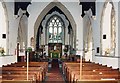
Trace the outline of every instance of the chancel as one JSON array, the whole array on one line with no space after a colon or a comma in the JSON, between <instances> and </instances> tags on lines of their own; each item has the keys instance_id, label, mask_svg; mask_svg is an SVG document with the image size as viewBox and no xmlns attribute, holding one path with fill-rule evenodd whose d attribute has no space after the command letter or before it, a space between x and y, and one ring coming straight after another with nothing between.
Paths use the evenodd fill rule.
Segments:
<instances>
[{"instance_id":1,"label":"chancel","mask_svg":"<svg viewBox=\"0 0 120 83\"><path fill-rule=\"evenodd\" d=\"M60 83L118 83L120 79L120 63L119 65L120 59L120 34L119 36L120 27L119 29L120 23L120 4L119 0L60 0L12 0L8 1L4 0L0 0L0 82L5 83L55 83L53 82Z\"/></svg>"}]
</instances>

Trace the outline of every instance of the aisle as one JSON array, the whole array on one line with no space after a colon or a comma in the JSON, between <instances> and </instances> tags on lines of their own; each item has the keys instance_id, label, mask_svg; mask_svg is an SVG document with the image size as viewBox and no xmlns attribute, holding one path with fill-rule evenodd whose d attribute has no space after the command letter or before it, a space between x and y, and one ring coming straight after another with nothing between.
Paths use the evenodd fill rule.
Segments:
<instances>
[{"instance_id":1,"label":"aisle","mask_svg":"<svg viewBox=\"0 0 120 83\"><path fill-rule=\"evenodd\" d=\"M52 82L61 83L65 83L64 79L60 71L59 65L57 60L53 60L51 63L51 66L49 71L48 72L47 77L45 81L45 83L54 83Z\"/></svg>"}]
</instances>

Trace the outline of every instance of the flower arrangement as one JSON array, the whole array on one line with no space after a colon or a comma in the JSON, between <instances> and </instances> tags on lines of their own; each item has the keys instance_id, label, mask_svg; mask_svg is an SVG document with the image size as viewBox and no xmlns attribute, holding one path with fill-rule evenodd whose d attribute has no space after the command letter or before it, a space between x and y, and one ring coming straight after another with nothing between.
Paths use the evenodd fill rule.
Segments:
<instances>
[{"instance_id":1,"label":"flower arrangement","mask_svg":"<svg viewBox=\"0 0 120 83\"><path fill-rule=\"evenodd\" d=\"M3 54L5 53L4 48L0 47L0 51L1 55L5 55Z\"/></svg>"},{"instance_id":2,"label":"flower arrangement","mask_svg":"<svg viewBox=\"0 0 120 83\"><path fill-rule=\"evenodd\" d=\"M110 54L110 49L108 48L105 49L105 54Z\"/></svg>"},{"instance_id":3,"label":"flower arrangement","mask_svg":"<svg viewBox=\"0 0 120 83\"><path fill-rule=\"evenodd\" d=\"M27 52L32 52L32 48L30 47L28 47L27 50Z\"/></svg>"},{"instance_id":4,"label":"flower arrangement","mask_svg":"<svg viewBox=\"0 0 120 83\"><path fill-rule=\"evenodd\" d=\"M68 50L69 49L65 48L63 49L66 54L68 51Z\"/></svg>"}]
</instances>

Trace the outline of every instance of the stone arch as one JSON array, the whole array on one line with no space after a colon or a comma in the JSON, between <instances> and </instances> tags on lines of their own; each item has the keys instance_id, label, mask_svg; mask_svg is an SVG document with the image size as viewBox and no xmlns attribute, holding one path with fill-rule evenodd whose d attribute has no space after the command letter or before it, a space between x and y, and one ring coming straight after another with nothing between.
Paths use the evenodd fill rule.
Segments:
<instances>
[{"instance_id":1,"label":"stone arch","mask_svg":"<svg viewBox=\"0 0 120 83\"><path fill-rule=\"evenodd\" d=\"M18 30L17 42L19 43L20 47L20 49L26 48L27 42L27 16L23 14L22 14L19 19Z\"/></svg>"},{"instance_id":2,"label":"stone arch","mask_svg":"<svg viewBox=\"0 0 120 83\"><path fill-rule=\"evenodd\" d=\"M1 0L2 6L4 8L4 12L6 21L6 54L9 54L9 25L8 14L6 5L4 0Z\"/></svg>"},{"instance_id":3,"label":"stone arch","mask_svg":"<svg viewBox=\"0 0 120 83\"><path fill-rule=\"evenodd\" d=\"M90 61L88 60L92 61L93 54L94 48L93 50L94 46L94 42L93 33L93 29L92 25L91 16L87 15L85 15L86 17L86 21L87 19L86 23L86 27L83 28L86 28L84 32L84 35L87 35L83 38L84 40L83 44L84 43L83 47L84 45L84 56L83 57L87 60L85 61Z\"/></svg>"},{"instance_id":4,"label":"stone arch","mask_svg":"<svg viewBox=\"0 0 120 83\"><path fill-rule=\"evenodd\" d=\"M66 16L67 14L67 17L71 24L73 31L74 36L73 34L73 36L74 40L73 38L74 42L74 47L77 47L75 46L76 44L75 45L76 41L75 43L76 37L76 24L72 15L71 14L63 4L59 2L50 2L52 3L48 4L40 14L36 20L35 24L34 25L34 32L35 44L36 46L36 42L37 32L39 27L39 23L41 23L43 18L44 18L44 17L48 12L49 11L54 7L57 6Z\"/></svg>"},{"instance_id":5,"label":"stone arch","mask_svg":"<svg viewBox=\"0 0 120 83\"><path fill-rule=\"evenodd\" d=\"M48 20L52 18L53 16L57 16L60 20L61 18L62 23L63 21L63 26L66 28L68 28L69 24L69 22L66 18L64 14L60 14L59 12L55 11L50 14L46 15L45 19L41 22L43 23L41 24L43 28L47 28L46 25L47 27ZM45 41L47 45L48 42L46 38L48 37L45 38L46 41ZM65 41L65 39L63 40ZM65 44L65 42L63 43Z\"/></svg>"},{"instance_id":6,"label":"stone arch","mask_svg":"<svg viewBox=\"0 0 120 83\"><path fill-rule=\"evenodd\" d=\"M105 13L106 5L107 7L108 1L112 6L111 13L111 15L113 10L114 12L115 13L115 8L113 3L112 0L106 0L104 3L101 15L100 24L100 55L104 54L103 53L102 48L103 50L102 39L103 34L102 36L103 30L103 21ZM113 29L111 25L111 31ZM117 33L113 34L116 35L116 34ZM111 19L111 18L110 17L110 19ZM116 22L115 21L115 23L116 23ZM114 52L114 54L115 54L115 53ZM114 15L115 15L115 14L114 14Z\"/></svg>"}]
</instances>

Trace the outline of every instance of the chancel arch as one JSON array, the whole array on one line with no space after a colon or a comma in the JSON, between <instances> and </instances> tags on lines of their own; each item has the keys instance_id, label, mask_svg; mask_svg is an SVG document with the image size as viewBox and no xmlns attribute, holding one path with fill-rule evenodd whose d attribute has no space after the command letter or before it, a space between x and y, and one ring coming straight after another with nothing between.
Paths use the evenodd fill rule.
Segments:
<instances>
[{"instance_id":1,"label":"chancel arch","mask_svg":"<svg viewBox=\"0 0 120 83\"><path fill-rule=\"evenodd\" d=\"M66 15L68 15L65 17L67 17L71 25L73 37L74 38L70 40L73 41L73 46L75 49L76 45L76 41L75 43L76 37L76 33L75 35L76 31L76 24L73 17L68 10L62 3L58 2L50 2L52 3L48 4L40 14L37 19L34 26L34 32L35 44L36 46L36 41L37 37L36 39L37 35L36 37L38 30L39 26L42 21L44 17L44 15L46 15L52 8L56 6L58 8ZM35 48L35 47L34 46L34 48Z\"/></svg>"},{"instance_id":2,"label":"chancel arch","mask_svg":"<svg viewBox=\"0 0 120 83\"><path fill-rule=\"evenodd\" d=\"M116 36L116 27L115 29L116 25L115 12L114 6L112 1L105 0L107 1L104 3L104 4L101 16L100 32L100 37L101 35L100 40L100 55L110 56L114 56L115 54L115 50L116 44L115 40Z\"/></svg>"},{"instance_id":3,"label":"chancel arch","mask_svg":"<svg viewBox=\"0 0 120 83\"><path fill-rule=\"evenodd\" d=\"M70 23L66 16L59 8L55 6L55 7L52 8L44 18L42 22L40 24L37 35L36 46L36 50L41 49L45 49L44 51L48 54L46 55L50 55L51 52L59 51L59 57L64 54L64 49L67 49L68 50L67 54L70 54L73 47L73 31Z\"/></svg>"},{"instance_id":4,"label":"chancel arch","mask_svg":"<svg viewBox=\"0 0 120 83\"><path fill-rule=\"evenodd\" d=\"M59 2L51 2L41 13L38 17L35 23L34 27L34 31L35 45L36 46L35 49L44 47L45 48L44 52L45 50L47 54L48 52L48 48L49 50L48 45L49 41L45 41L48 40L48 36L49 38L48 34L43 33L48 31L48 28L46 26L47 22L48 24L50 19L51 20L52 17L57 16L57 17L61 23L63 23L62 27L62 31L61 35L64 35L62 36L61 45L62 43L61 51L62 49L62 54L61 55L65 54L64 53L64 49L63 51L64 48L68 48L69 49L68 54L72 53L69 51L73 49L71 48L75 48L76 46L76 41L75 43L76 37L76 24L72 16L68 10ZM61 40L57 40L56 44L57 43L61 43L59 42L57 42ZM43 38L40 37L45 37ZM64 30L63 28L64 26ZM58 28L57 30L59 30ZM53 42L55 43L55 41Z\"/></svg>"}]
</instances>

